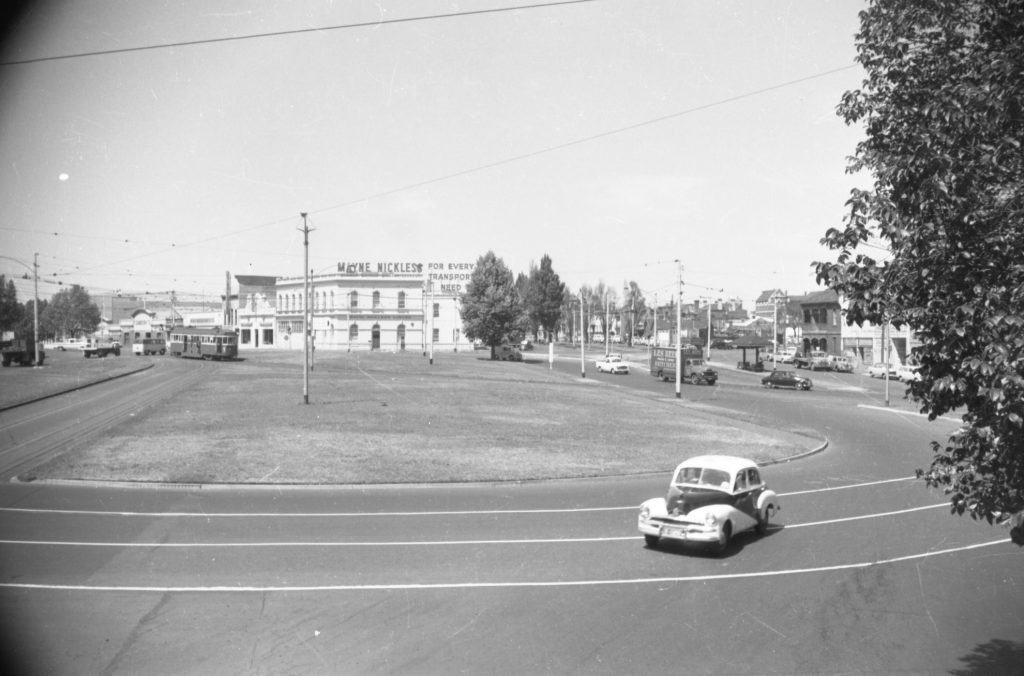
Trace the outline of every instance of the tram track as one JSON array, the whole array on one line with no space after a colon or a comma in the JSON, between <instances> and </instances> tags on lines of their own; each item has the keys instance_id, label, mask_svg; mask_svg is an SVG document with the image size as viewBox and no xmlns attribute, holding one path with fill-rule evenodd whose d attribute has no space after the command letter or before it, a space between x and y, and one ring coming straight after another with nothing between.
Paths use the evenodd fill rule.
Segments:
<instances>
[{"instance_id":1,"label":"tram track","mask_svg":"<svg viewBox=\"0 0 1024 676\"><path fill-rule=\"evenodd\" d=\"M70 392L30 404L0 416L0 480L10 480L64 451L71 442L86 439L129 417L133 413L164 400L186 389L209 375L211 364L175 363L173 368L168 364L94 386L86 394L82 391Z\"/></svg>"}]
</instances>

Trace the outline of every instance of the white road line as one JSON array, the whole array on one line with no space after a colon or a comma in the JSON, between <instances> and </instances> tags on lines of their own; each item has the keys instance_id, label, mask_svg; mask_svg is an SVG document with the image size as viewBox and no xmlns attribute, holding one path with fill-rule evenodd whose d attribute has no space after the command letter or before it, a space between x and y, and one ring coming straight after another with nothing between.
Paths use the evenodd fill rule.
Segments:
<instances>
[{"instance_id":1,"label":"white road line","mask_svg":"<svg viewBox=\"0 0 1024 676\"><path fill-rule=\"evenodd\" d=\"M0 583L0 588L10 589L103 592L202 593L242 592L247 593L293 592L341 592L419 590L438 590L612 586L696 582L761 578L868 568L916 560L977 549L1010 542L1009 537L1000 540L886 559L828 566L742 573L689 576L595 580L579 580L515 582L417 583L393 584L280 586L194 586L74 585L19 583Z\"/></svg>"},{"instance_id":2,"label":"white road line","mask_svg":"<svg viewBox=\"0 0 1024 676\"><path fill-rule=\"evenodd\" d=\"M360 541L344 542L316 541L302 542L298 541L284 542L220 542L198 543L148 542L111 542L7 540L0 540L0 545L20 545L133 548L157 549L162 548L243 548L280 547L376 547L421 546L485 545L560 544L613 542L638 540L640 535L584 538L546 538L491 540L394 541ZM949 506L947 502L934 505L813 522L774 526L773 530L828 525L852 521L900 515Z\"/></svg>"},{"instance_id":3,"label":"white road line","mask_svg":"<svg viewBox=\"0 0 1024 676\"><path fill-rule=\"evenodd\" d=\"M912 476L899 478L882 480L830 487L783 493L778 494L782 497L801 495L834 491L866 487L898 482L910 481L917 478Z\"/></svg>"},{"instance_id":4,"label":"white road line","mask_svg":"<svg viewBox=\"0 0 1024 676\"><path fill-rule=\"evenodd\" d=\"M593 513L640 509L638 505L583 508L565 508L502 510L457 510L402 512L159 512L80 510L35 508L0 507L0 512L34 514L140 517L157 518L314 518L384 517L506 515ZM904 477L785 493L779 493L780 497L801 495L857 488L912 480L916 477Z\"/></svg>"},{"instance_id":5,"label":"white road line","mask_svg":"<svg viewBox=\"0 0 1024 676\"><path fill-rule=\"evenodd\" d=\"M858 404L858 408L894 413L896 414L927 418L927 415L916 411L911 411L887 407L863 404ZM946 416L940 416L936 419L949 421L957 423L963 423L962 419L954 418Z\"/></svg>"}]
</instances>

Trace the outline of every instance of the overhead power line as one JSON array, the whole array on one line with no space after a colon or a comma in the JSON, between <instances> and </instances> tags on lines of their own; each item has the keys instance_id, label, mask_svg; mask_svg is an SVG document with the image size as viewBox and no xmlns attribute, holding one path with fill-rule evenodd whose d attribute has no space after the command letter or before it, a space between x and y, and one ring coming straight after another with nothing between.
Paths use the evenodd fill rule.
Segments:
<instances>
[{"instance_id":1,"label":"overhead power line","mask_svg":"<svg viewBox=\"0 0 1024 676\"><path fill-rule=\"evenodd\" d=\"M363 28L405 23L517 11L549 8L558 6L596 2L600 0L563 0L554 2L477 10L392 19L382 19L366 22L277 31L244 35L173 42L139 46L24 59L0 62L0 66L10 66L127 53L149 51L222 43L342 30Z\"/></svg>"}]
</instances>

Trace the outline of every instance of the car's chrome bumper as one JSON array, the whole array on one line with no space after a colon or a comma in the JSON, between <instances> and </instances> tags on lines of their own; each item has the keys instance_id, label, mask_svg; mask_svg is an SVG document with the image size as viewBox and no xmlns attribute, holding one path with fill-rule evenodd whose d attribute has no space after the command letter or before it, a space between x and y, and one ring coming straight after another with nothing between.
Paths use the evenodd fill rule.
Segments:
<instances>
[{"instance_id":1,"label":"car's chrome bumper","mask_svg":"<svg viewBox=\"0 0 1024 676\"><path fill-rule=\"evenodd\" d=\"M674 521L668 521L661 519L638 519L638 528L643 535L654 535L664 539L694 542L711 543L719 541L719 533L716 525L708 525L701 523Z\"/></svg>"}]
</instances>

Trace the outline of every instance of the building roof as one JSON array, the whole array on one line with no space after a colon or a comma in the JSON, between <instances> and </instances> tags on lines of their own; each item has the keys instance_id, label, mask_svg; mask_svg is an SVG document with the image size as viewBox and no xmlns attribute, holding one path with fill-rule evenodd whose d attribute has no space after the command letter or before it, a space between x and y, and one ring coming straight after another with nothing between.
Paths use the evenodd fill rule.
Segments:
<instances>
[{"instance_id":1,"label":"building roof","mask_svg":"<svg viewBox=\"0 0 1024 676\"><path fill-rule=\"evenodd\" d=\"M240 285L249 286L254 286L258 287L263 286L274 286L277 280L277 276L245 275L235 275L235 278Z\"/></svg>"},{"instance_id":2,"label":"building roof","mask_svg":"<svg viewBox=\"0 0 1024 676\"><path fill-rule=\"evenodd\" d=\"M834 290L830 289L813 292L807 294L800 299L800 304L822 304L829 303L838 304L839 300L838 295Z\"/></svg>"}]
</instances>

